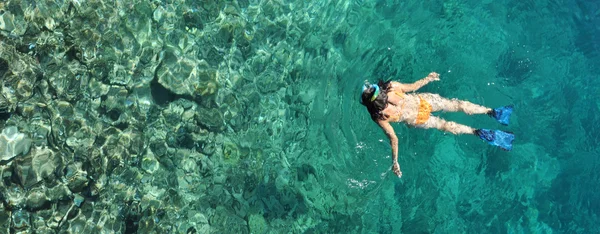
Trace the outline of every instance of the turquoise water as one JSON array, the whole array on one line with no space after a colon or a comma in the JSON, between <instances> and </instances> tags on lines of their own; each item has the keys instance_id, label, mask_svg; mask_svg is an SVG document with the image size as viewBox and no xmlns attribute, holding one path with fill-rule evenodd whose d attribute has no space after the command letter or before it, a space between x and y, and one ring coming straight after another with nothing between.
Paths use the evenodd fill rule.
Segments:
<instances>
[{"instance_id":1,"label":"turquoise water","mask_svg":"<svg viewBox=\"0 0 600 234\"><path fill-rule=\"evenodd\" d=\"M269 0L197 1L95 1L91 0L41 1L10 0L0 3L0 128L4 130L0 138L0 233L504 233L598 233L600 200L599 152L598 97L600 57L600 4L592 1L381 1L358 0L304 1ZM478 128L504 129L516 135L513 151L507 152L492 147L473 136L458 136L393 124L399 139L399 160L404 176L400 179L391 174L391 151L387 139L358 100L364 80L391 79L406 83L414 82L433 71L441 73L441 80L419 89L492 107L514 104L515 108L510 126L502 126L487 117L442 112L442 117Z\"/></svg>"}]
</instances>

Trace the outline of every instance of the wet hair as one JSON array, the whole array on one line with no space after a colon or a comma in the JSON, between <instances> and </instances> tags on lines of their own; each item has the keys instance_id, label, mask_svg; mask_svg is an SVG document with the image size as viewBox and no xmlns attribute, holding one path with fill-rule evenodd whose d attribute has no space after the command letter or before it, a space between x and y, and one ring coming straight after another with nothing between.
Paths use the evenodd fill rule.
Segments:
<instances>
[{"instance_id":1,"label":"wet hair","mask_svg":"<svg viewBox=\"0 0 600 234\"><path fill-rule=\"evenodd\" d=\"M375 91L375 87L371 85L367 85L367 88L362 92L361 97L361 104L367 107L373 121L384 120L389 116L385 116L382 112L387 106L387 92L389 87L390 81L384 82L383 80L379 80L378 85L380 89L379 95L377 96L375 100L371 101L372 98Z\"/></svg>"}]
</instances>

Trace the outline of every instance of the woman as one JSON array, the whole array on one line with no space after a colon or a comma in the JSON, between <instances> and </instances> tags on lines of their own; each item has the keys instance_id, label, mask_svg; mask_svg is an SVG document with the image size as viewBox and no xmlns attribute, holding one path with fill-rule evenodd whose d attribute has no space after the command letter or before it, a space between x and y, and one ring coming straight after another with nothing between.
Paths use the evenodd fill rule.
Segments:
<instances>
[{"instance_id":1,"label":"woman","mask_svg":"<svg viewBox=\"0 0 600 234\"><path fill-rule=\"evenodd\" d=\"M393 81L384 82L380 80L377 84L364 84L360 102L366 106L372 118L385 132L389 139L392 148L393 172L401 178L402 174L397 160L398 156L398 138L389 122L403 122L411 126L423 128L434 128L456 134L473 134L487 142L508 151L512 150L512 142L515 136L511 133L499 130L481 129L475 129L471 127L442 119L435 116L431 116L431 112L440 111L463 112L470 115L475 114L486 114L494 118L504 125L508 125L510 116L512 112L512 106L508 106L492 109L465 101L454 99L446 99L437 94L427 93L409 93L417 90L432 81L439 81L439 74L432 72L426 77L412 84L404 84Z\"/></svg>"}]
</instances>

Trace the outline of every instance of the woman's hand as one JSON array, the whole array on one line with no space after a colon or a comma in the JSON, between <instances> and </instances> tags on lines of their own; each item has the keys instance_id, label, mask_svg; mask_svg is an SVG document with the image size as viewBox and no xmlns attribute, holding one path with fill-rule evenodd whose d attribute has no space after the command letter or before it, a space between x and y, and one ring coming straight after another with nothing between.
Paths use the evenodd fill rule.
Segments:
<instances>
[{"instance_id":1,"label":"woman's hand","mask_svg":"<svg viewBox=\"0 0 600 234\"><path fill-rule=\"evenodd\" d=\"M400 178L402 177L402 172L400 171L400 167L398 163L399 162L394 162L392 167L392 171Z\"/></svg>"},{"instance_id":2,"label":"woman's hand","mask_svg":"<svg viewBox=\"0 0 600 234\"><path fill-rule=\"evenodd\" d=\"M439 75L439 74L435 72L431 72L426 78L427 81L429 82L434 81L438 81L440 80Z\"/></svg>"}]
</instances>

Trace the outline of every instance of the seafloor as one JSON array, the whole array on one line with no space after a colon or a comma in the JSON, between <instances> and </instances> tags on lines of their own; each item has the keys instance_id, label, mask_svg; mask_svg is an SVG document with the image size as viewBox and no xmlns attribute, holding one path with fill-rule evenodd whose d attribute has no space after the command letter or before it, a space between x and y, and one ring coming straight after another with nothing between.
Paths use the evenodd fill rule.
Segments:
<instances>
[{"instance_id":1,"label":"seafloor","mask_svg":"<svg viewBox=\"0 0 600 234\"><path fill-rule=\"evenodd\" d=\"M118 0L3 0L0 9L0 233L599 233L600 188L600 99L598 71L600 67L600 3L596 1L540 1L505 0L495 1L292 0L162 1ZM487 117L442 113L445 118L481 128L499 128L516 133L514 151L506 152L493 147L472 136L457 136L394 124L400 143L400 162L405 176L398 180L390 171L390 147L382 131L372 122L358 98L363 80L392 79L411 83L433 71L441 72L441 80L421 90L494 107L515 104L511 125L505 128Z\"/></svg>"}]
</instances>

